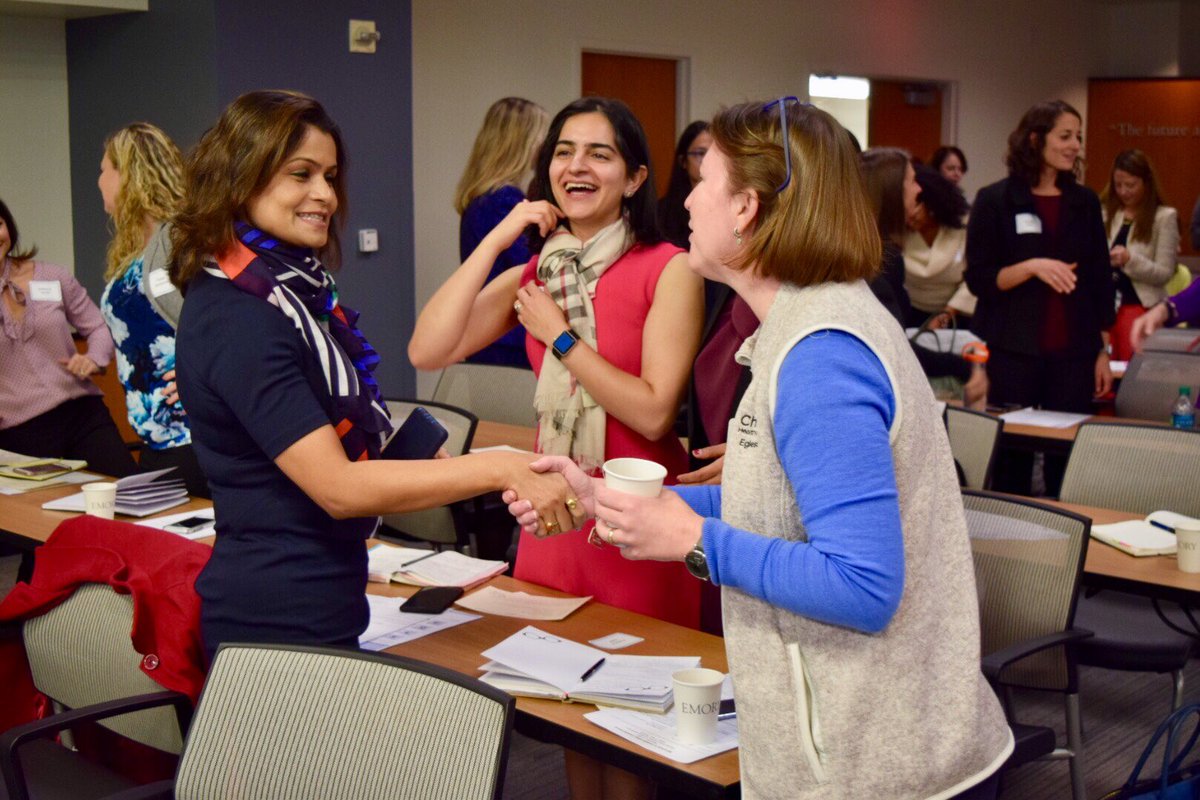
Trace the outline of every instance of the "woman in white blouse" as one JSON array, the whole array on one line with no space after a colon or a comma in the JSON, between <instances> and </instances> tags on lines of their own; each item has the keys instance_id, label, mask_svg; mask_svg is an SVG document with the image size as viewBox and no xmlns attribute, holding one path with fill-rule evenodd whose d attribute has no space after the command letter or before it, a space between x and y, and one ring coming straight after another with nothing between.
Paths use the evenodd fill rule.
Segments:
<instances>
[{"instance_id":1,"label":"woman in white blouse","mask_svg":"<svg viewBox=\"0 0 1200 800\"><path fill-rule=\"evenodd\" d=\"M1100 197L1109 238L1110 259L1119 302L1117 317L1110 339L1114 358L1127 361L1131 354L1129 329L1135 319L1166 296L1165 285L1175 273L1180 241L1180 229L1176 210L1164 204L1153 167L1145 153L1137 149L1129 149L1118 154L1114 162L1109 181Z\"/></svg>"},{"instance_id":2,"label":"woman in white blouse","mask_svg":"<svg viewBox=\"0 0 1200 800\"><path fill-rule=\"evenodd\" d=\"M964 328L974 311L976 299L967 288L964 281L966 232L965 219L969 206L961 190L935 170L927 167L916 166L916 180L920 187L917 206L907 220L909 229L902 244L905 266L905 287L909 294L912 308L906 321L908 327L942 327L956 317L959 326Z\"/></svg>"}]
</instances>

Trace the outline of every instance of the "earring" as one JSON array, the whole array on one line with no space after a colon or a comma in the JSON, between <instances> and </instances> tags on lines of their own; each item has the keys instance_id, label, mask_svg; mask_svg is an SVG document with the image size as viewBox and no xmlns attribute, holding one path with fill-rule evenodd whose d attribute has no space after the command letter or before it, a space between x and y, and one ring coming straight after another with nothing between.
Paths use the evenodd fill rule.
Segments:
<instances>
[{"instance_id":1,"label":"earring","mask_svg":"<svg viewBox=\"0 0 1200 800\"><path fill-rule=\"evenodd\" d=\"M635 193L631 190L624 192L624 197L627 199L631 199L634 194Z\"/></svg>"},{"instance_id":2,"label":"earring","mask_svg":"<svg viewBox=\"0 0 1200 800\"><path fill-rule=\"evenodd\" d=\"M733 235L736 241L739 246L742 242L742 234L739 229L735 227L733 231Z\"/></svg>"}]
</instances>

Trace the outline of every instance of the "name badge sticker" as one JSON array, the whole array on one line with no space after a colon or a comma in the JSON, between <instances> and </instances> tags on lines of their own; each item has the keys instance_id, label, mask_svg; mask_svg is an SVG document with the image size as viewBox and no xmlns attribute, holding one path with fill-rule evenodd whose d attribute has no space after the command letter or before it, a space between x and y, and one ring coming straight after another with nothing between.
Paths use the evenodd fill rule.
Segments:
<instances>
[{"instance_id":1,"label":"name badge sticker","mask_svg":"<svg viewBox=\"0 0 1200 800\"><path fill-rule=\"evenodd\" d=\"M167 270L162 268L151 271L149 278L149 286L152 296L156 298L161 297L174 291L175 287L171 282Z\"/></svg>"},{"instance_id":2,"label":"name badge sticker","mask_svg":"<svg viewBox=\"0 0 1200 800\"><path fill-rule=\"evenodd\" d=\"M28 297L32 300L47 302L62 302L62 292L60 280L30 280L29 285Z\"/></svg>"},{"instance_id":3,"label":"name badge sticker","mask_svg":"<svg viewBox=\"0 0 1200 800\"><path fill-rule=\"evenodd\" d=\"M1026 212L1017 214L1015 220L1016 233L1019 235L1030 234L1040 234L1043 230L1041 219L1035 214Z\"/></svg>"}]
</instances>

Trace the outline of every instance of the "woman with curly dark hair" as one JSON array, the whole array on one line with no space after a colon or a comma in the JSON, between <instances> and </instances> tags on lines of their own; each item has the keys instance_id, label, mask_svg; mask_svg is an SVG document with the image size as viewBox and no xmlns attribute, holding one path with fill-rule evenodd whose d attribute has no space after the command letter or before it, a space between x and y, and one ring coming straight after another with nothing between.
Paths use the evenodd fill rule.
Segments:
<instances>
[{"instance_id":1,"label":"woman with curly dark hair","mask_svg":"<svg viewBox=\"0 0 1200 800\"><path fill-rule=\"evenodd\" d=\"M977 301L967 288L964 281L966 236L965 221L969 206L959 187L930 167L916 165L915 179L920 189L915 208L906 221L908 229L903 240L903 253L905 266L905 285L909 294L912 308L906 324L910 327L942 327L954 317L960 326L968 325Z\"/></svg>"},{"instance_id":2,"label":"woman with curly dark hair","mask_svg":"<svg viewBox=\"0 0 1200 800\"><path fill-rule=\"evenodd\" d=\"M1038 103L1027 111L1008 139L1008 177L978 192L967 232L967 286L979 299L971 328L987 342L991 353L988 365L991 402L1089 414L1093 397L1105 394L1113 387L1105 336L1114 319L1114 297L1108 248L1100 204L1096 194L1076 181L1082 150L1081 114L1063 100ZM1047 461L1047 490L1056 490L1061 466ZM1002 487L1014 490L1027 489L1023 466L1019 485ZM1010 466L1009 477L1017 475L1016 465Z\"/></svg>"}]
</instances>

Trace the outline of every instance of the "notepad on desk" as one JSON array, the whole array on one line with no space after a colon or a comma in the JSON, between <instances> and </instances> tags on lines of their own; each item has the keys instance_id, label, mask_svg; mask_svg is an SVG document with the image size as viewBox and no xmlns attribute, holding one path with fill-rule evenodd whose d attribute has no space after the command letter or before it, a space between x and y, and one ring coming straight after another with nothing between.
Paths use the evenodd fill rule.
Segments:
<instances>
[{"instance_id":1,"label":"notepad on desk","mask_svg":"<svg viewBox=\"0 0 1200 800\"><path fill-rule=\"evenodd\" d=\"M1173 531L1179 522L1196 521L1192 517L1159 509L1141 520L1133 520L1091 526L1091 536L1096 539L1136 557L1159 555L1171 555L1176 553L1176 538Z\"/></svg>"},{"instance_id":2,"label":"notepad on desk","mask_svg":"<svg viewBox=\"0 0 1200 800\"><path fill-rule=\"evenodd\" d=\"M673 702L672 673L699 666L700 657L642 656L616 655L547 633L533 626L528 626L483 653L490 661L481 667L484 672L481 680L513 695L553 699L663 713Z\"/></svg>"},{"instance_id":3,"label":"notepad on desk","mask_svg":"<svg viewBox=\"0 0 1200 800\"><path fill-rule=\"evenodd\" d=\"M468 589L506 571L508 563L474 558L452 550L436 551L379 544L368 549L368 576L371 581L384 583L391 582L420 586L457 586Z\"/></svg>"},{"instance_id":4,"label":"notepad on desk","mask_svg":"<svg viewBox=\"0 0 1200 800\"><path fill-rule=\"evenodd\" d=\"M159 480L176 468L170 468L128 476L117 480L115 513L138 517L147 517L185 503L189 500L184 481L177 479ZM85 510L84 496L82 492L42 504L42 508L46 510L81 512Z\"/></svg>"}]
</instances>

